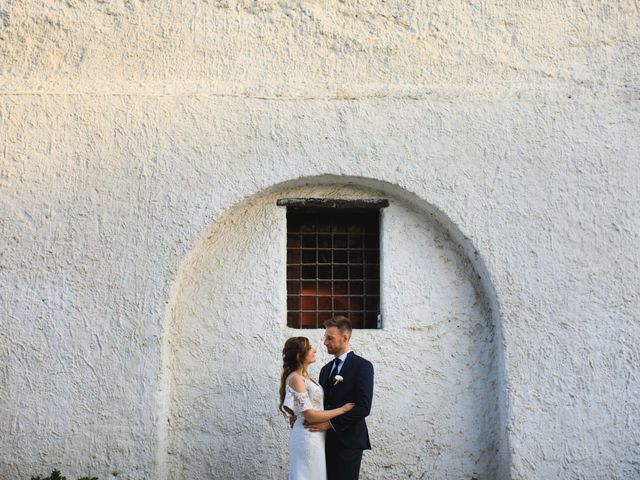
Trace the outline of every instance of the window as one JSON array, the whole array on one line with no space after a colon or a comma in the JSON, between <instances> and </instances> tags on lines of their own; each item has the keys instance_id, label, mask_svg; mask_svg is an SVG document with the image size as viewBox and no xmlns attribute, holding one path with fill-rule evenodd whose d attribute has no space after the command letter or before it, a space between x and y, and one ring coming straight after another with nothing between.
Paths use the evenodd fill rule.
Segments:
<instances>
[{"instance_id":1,"label":"window","mask_svg":"<svg viewBox=\"0 0 640 480\"><path fill-rule=\"evenodd\" d=\"M294 328L320 328L327 319L335 315L345 315L350 319L354 328L380 328L380 208L388 206L388 200L284 199L280 199L278 205L287 206L287 326Z\"/></svg>"}]
</instances>

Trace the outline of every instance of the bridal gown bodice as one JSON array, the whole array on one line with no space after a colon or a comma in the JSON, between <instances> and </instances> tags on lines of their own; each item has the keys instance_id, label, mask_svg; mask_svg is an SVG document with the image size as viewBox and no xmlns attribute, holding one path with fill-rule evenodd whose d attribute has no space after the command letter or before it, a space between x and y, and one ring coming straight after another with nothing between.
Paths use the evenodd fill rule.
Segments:
<instances>
[{"instance_id":1,"label":"bridal gown bodice","mask_svg":"<svg viewBox=\"0 0 640 480\"><path fill-rule=\"evenodd\" d=\"M325 445L325 432L311 432L304 428L302 412L308 409L323 410L324 393L320 385L309 379L304 379L307 391L302 393L297 392L287 385L284 403L297 417L296 421L290 433L289 442L290 459L289 480L326 480Z\"/></svg>"}]
</instances>

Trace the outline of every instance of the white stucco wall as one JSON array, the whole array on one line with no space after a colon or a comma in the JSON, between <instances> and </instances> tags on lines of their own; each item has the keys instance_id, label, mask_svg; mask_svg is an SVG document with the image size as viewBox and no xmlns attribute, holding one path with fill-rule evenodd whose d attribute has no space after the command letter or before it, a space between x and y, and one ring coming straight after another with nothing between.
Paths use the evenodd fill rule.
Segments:
<instances>
[{"instance_id":1,"label":"white stucco wall","mask_svg":"<svg viewBox=\"0 0 640 480\"><path fill-rule=\"evenodd\" d=\"M286 209L275 206L278 197L379 198L380 192L330 186L277 191L260 197L227 213L195 249L179 274L171 307L168 353L168 419L165 478L285 478L287 466L287 423L276 409L282 347L286 338L295 335L307 335L318 349L318 363L312 373L318 374L320 366L331 359L322 349L322 330L296 330L286 327ZM363 462L363 478L407 478L425 475L431 478L497 478L505 461L506 435L501 422L504 409L498 394L499 359L494 346L494 330L487 303L471 263L457 252L458 248L428 212L420 211L391 196L391 206L383 211L381 264L384 329L355 331L351 348L372 361L376 370L375 400L369 423L374 450Z\"/></svg>"},{"instance_id":2,"label":"white stucco wall","mask_svg":"<svg viewBox=\"0 0 640 480\"><path fill-rule=\"evenodd\" d=\"M0 285L0 479L23 478L58 467L69 477L91 473L104 478L153 478L180 465L175 455L164 455L164 444L180 449L179 434L164 418L181 400L166 365L173 306L179 303L181 279L225 215L249 198L265 198L276 184L331 175L335 184L348 181L408 196L417 211L434 211L467 260L486 273L481 279L494 294L491 321L499 326L494 347L503 353L504 374L497 380L497 395L503 394L508 454L503 459L511 478L637 478L640 435L640 358L638 216L640 182L639 19L637 3L604 1L575 3L421 2L179 2L174 4L134 2L6 2L0 2ZM388 452L384 447L366 457L368 472L378 472ZM376 397L377 424L390 407L391 394ZM374 341L368 354L384 366L387 356ZM438 464L406 463L446 478ZM215 439L210 425L204 425L197 438ZM399 345L409 334L386 332ZM198 309L214 306L209 297Z\"/></svg>"}]
</instances>

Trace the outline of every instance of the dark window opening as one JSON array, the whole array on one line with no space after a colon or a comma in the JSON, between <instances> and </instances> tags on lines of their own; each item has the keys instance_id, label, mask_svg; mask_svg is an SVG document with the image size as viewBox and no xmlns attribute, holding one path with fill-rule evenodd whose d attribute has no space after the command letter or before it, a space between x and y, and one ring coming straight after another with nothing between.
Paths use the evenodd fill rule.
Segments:
<instances>
[{"instance_id":1,"label":"dark window opening","mask_svg":"<svg viewBox=\"0 0 640 480\"><path fill-rule=\"evenodd\" d=\"M354 328L376 329L381 327L380 308L380 208L388 206L387 200L358 200L354 201L319 199L282 199L277 204L287 206L287 326L294 328L322 328L324 321L335 315L345 315L350 319Z\"/></svg>"}]
</instances>

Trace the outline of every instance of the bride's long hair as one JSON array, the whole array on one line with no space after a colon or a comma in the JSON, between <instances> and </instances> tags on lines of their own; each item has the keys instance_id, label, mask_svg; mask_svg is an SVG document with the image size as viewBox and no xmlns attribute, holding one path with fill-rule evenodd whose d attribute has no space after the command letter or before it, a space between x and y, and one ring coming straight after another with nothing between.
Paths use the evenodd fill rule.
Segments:
<instances>
[{"instance_id":1,"label":"bride's long hair","mask_svg":"<svg viewBox=\"0 0 640 480\"><path fill-rule=\"evenodd\" d=\"M286 415L294 414L287 407L283 406L286 392L286 381L290 374L297 370L304 361L311 347L308 337L292 337L286 340L282 353L283 363L283 368L281 377L279 393L280 397L279 410Z\"/></svg>"}]
</instances>

